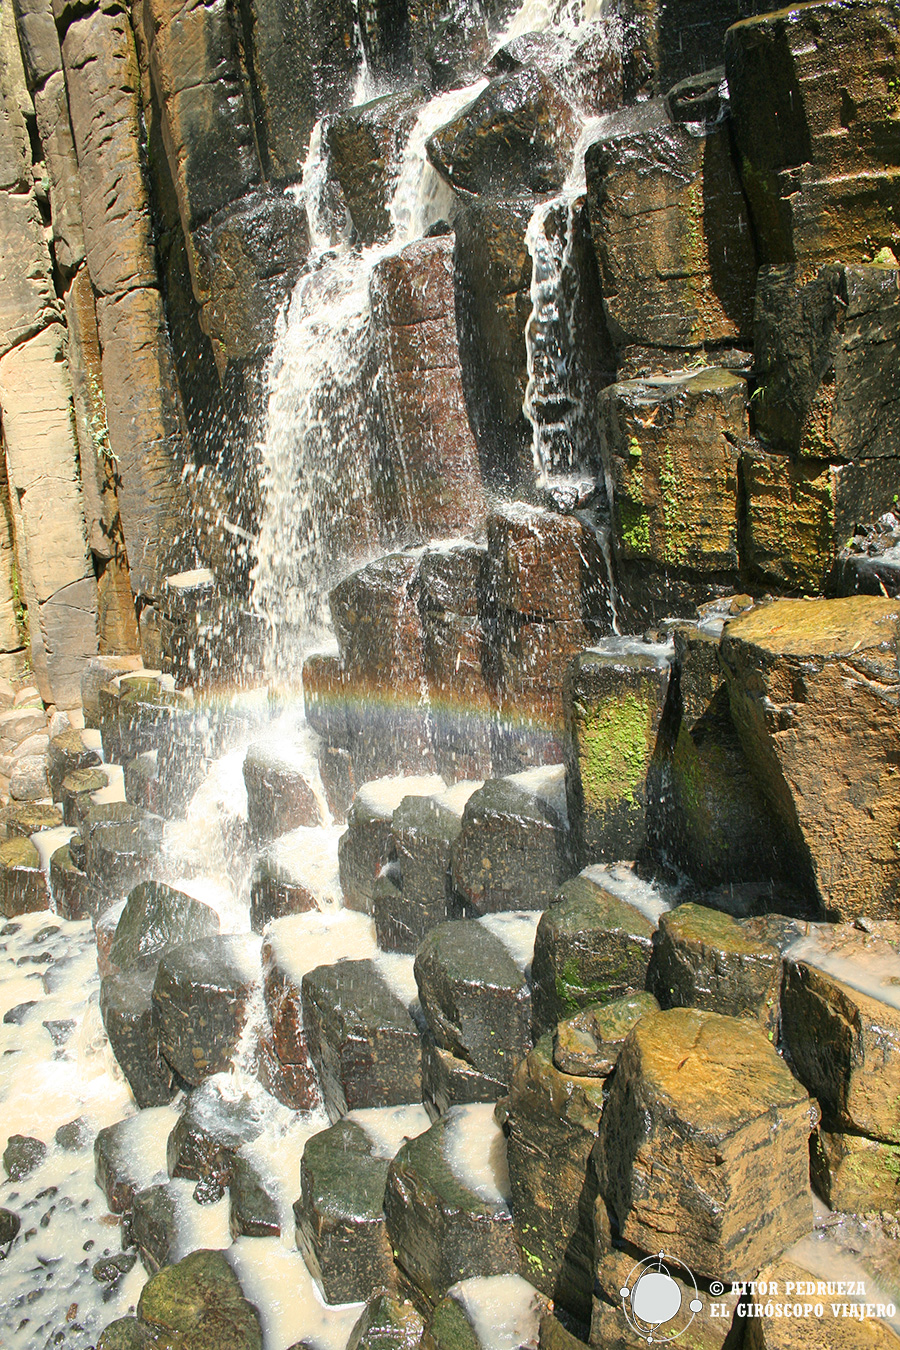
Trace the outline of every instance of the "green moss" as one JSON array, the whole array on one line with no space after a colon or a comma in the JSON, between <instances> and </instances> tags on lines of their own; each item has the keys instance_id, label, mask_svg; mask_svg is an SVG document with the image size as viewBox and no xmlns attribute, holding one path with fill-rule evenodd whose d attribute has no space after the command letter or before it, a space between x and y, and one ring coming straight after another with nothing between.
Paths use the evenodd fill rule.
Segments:
<instances>
[{"instance_id":1,"label":"green moss","mask_svg":"<svg viewBox=\"0 0 900 1350\"><path fill-rule=\"evenodd\" d=\"M636 502L627 496L620 499L619 511L621 536L624 544L631 553L647 555L650 550L649 516L641 502Z\"/></svg>"},{"instance_id":2,"label":"green moss","mask_svg":"<svg viewBox=\"0 0 900 1350\"><path fill-rule=\"evenodd\" d=\"M673 565L682 565L687 562L689 550L689 525L684 509L683 488L671 445L666 445L660 470L660 491L662 500L665 531L663 543L663 557L666 562Z\"/></svg>"},{"instance_id":3,"label":"green moss","mask_svg":"<svg viewBox=\"0 0 900 1350\"><path fill-rule=\"evenodd\" d=\"M652 714L648 700L628 691L602 705L585 716L580 760L582 786L586 802L592 806L624 800L633 805L636 790L643 780L646 771L651 735Z\"/></svg>"}]
</instances>

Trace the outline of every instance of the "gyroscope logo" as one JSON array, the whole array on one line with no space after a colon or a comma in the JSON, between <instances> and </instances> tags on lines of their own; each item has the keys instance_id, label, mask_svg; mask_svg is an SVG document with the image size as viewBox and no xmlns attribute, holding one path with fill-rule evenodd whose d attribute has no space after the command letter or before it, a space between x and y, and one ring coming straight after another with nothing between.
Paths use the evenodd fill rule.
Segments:
<instances>
[{"instance_id":1,"label":"gyroscope logo","mask_svg":"<svg viewBox=\"0 0 900 1350\"><path fill-rule=\"evenodd\" d=\"M634 1331L649 1344L660 1344L676 1340L687 1330L703 1306L693 1273L683 1262L661 1252L635 1264L620 1291L625 1317ZM685 1303L684 1285L693 1288L694 1297Z\"/></svg>"}]
</instances>

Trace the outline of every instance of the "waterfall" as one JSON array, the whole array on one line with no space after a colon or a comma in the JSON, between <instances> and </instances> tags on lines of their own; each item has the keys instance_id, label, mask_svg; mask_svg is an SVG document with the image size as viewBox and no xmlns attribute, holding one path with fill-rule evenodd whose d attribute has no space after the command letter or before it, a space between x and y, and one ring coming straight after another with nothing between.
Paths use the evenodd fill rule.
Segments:
<instances>
[{"instance_id":1,"label":"waterfall","mask_svg":"<svg viewBox=\"0 0 900 1350\"><path fill-rule=\"evenodd\" d=\"M285 672L299 666L303 649L322 639L327 628L326 595L344 568L377 550L378 541L374 525L372 463L378 445L378 370L373 353L369 280L377 261L424 234L431 224L453 215L454 193L426 160L427 138L476 98L486 81L433 98L420 110L397 168L390 213L393 229L390 241L358 250L336 236L327 211L328 173L323 153L321 123L314 129L299 194L306 204L314 252L294 291L280 328L268 373L268 408L261 453L262 512L253 573L253 604L268 619L272 665Z\"/></svg>"}]
</instances>

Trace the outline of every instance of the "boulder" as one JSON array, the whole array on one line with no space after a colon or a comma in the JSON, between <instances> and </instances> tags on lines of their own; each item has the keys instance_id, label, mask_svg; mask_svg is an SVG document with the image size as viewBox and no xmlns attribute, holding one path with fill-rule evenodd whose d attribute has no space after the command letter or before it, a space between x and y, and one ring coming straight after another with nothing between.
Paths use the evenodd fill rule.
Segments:
<instances>
[{"instance_id":1,"label":"boulder","mask_svg":"<svg viewBox=\"0 0 900 1350\"><path fill-rule=\"evenodd\" d=\"M380 97L329 118L325 126L323 139L329 158L329 167L339 183L355 233L363 245L370 245L390 235L393 227L390 208L400 158L424 97L425 90L414 89Z\"/></svg>"},{"instance_id":2,"label":"boulder","mask_svg":"<svg viewBox=\"0 0 900 1350\"><path fill-rule=\"evenodd\" d=\"M248 1001L260 977L257 939L238 936L213 936L173 948L162 955L153 989L154 1018L158 1027L162 1052L173 1069L193 1087L201 1083L204 1079L227 1068L238 1045L248 1014Z\"/></svg>"},{"instance_id":3,"label":"boulder","mask_svg":"<svg viewBox=\"0 0 900 1350\"><path fill-rule=\"evenodd\" d=\"M408 1011L371 960L345 960L333 965L321 965L302 977L303 1022L310 1058L317 1072L325 1107L333 1121L354 1108L396 1105L421 1101L421 1050L418 1030Z\"/></svg>"},{"instance_id":4,"label":"boulder","mask_svg":"<svg viewBox=\"0 0 900 1350\"><path fill-rule=\"evenodd\" d=\"M662 905L636 903L606 889L601 869L589 869L563 886L541 918L536 935L532 971L534 1028L539 1035L553 1028L557 1022L593 1004L610 1002L644 989L656 922Z\"/></svg>"},{"instance_id":5,"label":"boulder","mask_svg":"<svg viewBox=\"0 0 900 1350\"><path fill-rule=\"evenodd\" d=\"M591 229L600 269L606 317L612 342L620 355L629 348L697 350L706 346L750 346L756 260L742 187L732 159L728 121L694 127L671 121L664 99L625 109L604 120L601 135L586 148L585 165Z\"/></svg>"},{"instance_id":6,"label":"boulder","mask_svg":"<svg viewBox=\"0 0 900 1350\"><path fill-rule=\"evenodd\" d=\"M661 916L648 983L663 1007L696 1007L735 1017L743 1016L756 1017L774 1034L778 1022L781 969L781 953L730 916L694 903L685 903Z\"/></svg>"},{"instance_id":7,"label":"boulder","mask_svg":"<svg viewBox=\"0 0 900 1350\"><path fill-rule=\"evenodd\" d=\"M721 649L734 722L749 762L776 820L787 836L798 882L807 886L831 913L847 919L866 913L874 918L896 915L895 893L900 861L895 843L898 797L893 778L883 771L896 739L897 605L891 600L860 596L811 602L784 600L751 611L726 626Z\"/></svg>"},{"instance_id":8,"label":"boulder","mask_svg":"<svg viewBox=\"0 0 900 1350\"><path fill-rule=\"evenodd\" d=\"M530 1047L531 999L529 985L505 944L482 924L465 919L433 926L418 948L415 960L415 973L422 1009L436 1043L491 1079L506 1082Z\"/></svg>"},{"instance_id":9,"label":"boulder","mask_svg":"<svg viewBox=\"0 0 900 1350\"><path fill-rule=\"evenodd\" d=\"M39 852L29 840L24 838L12 838L0 844L0 912L6 918L12 918L20 914L48 909L50 902L45 874L41 871Z\"/></svg>"},{"instance_id":10,"label":"boulder","mask_svg":"<svg viewBox=\"0 0 900 1350\"><path fill-rule=\"evenodd\" d=\"M671 653L667 648L611 637L575 660L567 673L564 694L567 727L570 739L567 762L566 786L575 857L580 864L639 856L646 840L648 777L669 684Z\"/></svg>"},{"instance_id":11,"label":"boulder","mask_svg":"<svg viewBox=\"0 0 900 1350\"><path fill-rule=\"evenodd\" d=\"M164 823L161 818L140 813L129 806L128 812L111 811L110 807L126 807L127 803L113 803L106 806L92 806L82 821L82 836L84 843L84 870L99 893L109 902L116 900L124 893L154 874L160 868Z\"/></svg>"},{"instance_id":12,"label":"boulder","mask_svg":"<svg viewBox=\"0 0 900 1350\"><path fill-rule=\"evenodd\" d=\"M12 800L29 802L38 801L47 797L49 793L46 756L42 755L23 755L14 759L14 766L9 781L9 793Z\"/></svg>"},{"instance_id":13,"label":"boulder","mask_svg":"<svg viewBox=\"0 0 900 1350\"><path fill-rule=\"evenodd\" d=\"M389 882L394 894L381 885L381 903L374 902L379 942L385 949L414 952L429 930L456 915L460 907L453 893L450 864L453 846L461 831L465 802L480 785L463 781L447 791L429 796L411 796L404 798L393 814Z\"/></svg>"},{"instance_id":14,"label":"boulder","mask_svg":"<svg viewBox=\"0 0 900 1350\"><path fill-rule=\"evenodd\" d=\"M210 1350L222 1350L239 1345L246 1350L262 1350L263 1338L258 1311L244 1297L240 1284L222 1252L202 1250L193 1252L175 1265L166 1267L148 1281L142 1290L137 1307L138 1318L150 1331L154 1339L179 1337L187 1343L208 1346Z\"/></svg>"},{"instance_id":15,"label":"boulder","mask_svg":"<svg viewBox=\"0 0 900 1350\"><path fill-rule=\"evenodd\" d=\"M600 1129L596 1156L600 1189L623 1239L644 1251L663 1249L701 1276L732 1279L806 1233L813 1222L808 1177L809 1098L781 1060L762 1029L750 1021L694 1009L675 1009L644 1016L630 1033L620 1055Z\"/></svg>"},{"instance_id":16,"label":"boulder","mask_svg":"<svg viewBox=\"0 0 900 1350\"><path fill-rule=\"evenodd\" d=\"M110 1046L140 1108L166 1105L175 1096L177 1089L173 1071L161 1054L159 1030L154 1020L152 996L157 964L152 958L139 963L132 963L129 970L106 975L101 982L100 1009Z\"/></svg>"},{"instance_id":17,"label":"boulder","mask_svg":"<svg viewBox=\"0 0 900 1350\"><path fill-rule=\"evenodd\" d=\"M521 1250L522 1266L532 1284L581 1321L589 1318L593 1273L593 1205L597 1190L591 1155L598 1131L605 1090L603 1079L574 1077L560 1071L553 1062L553 1039L548 1033L516 1068L508 1094L499 1107L506 1133L511 1202L517 1241Z\"/></svg>"},{"instance_id":18,"label":"boulder","mask_svg":"<svg viewBox=\"0 0 900 1350\"><path fill-rule=\"evenodd\" d=\"M390 1165L384 1199L390 1241L402 1277L410 1282L419 1298L432 1307L457 1281L479 1275L517 1273L520 1259L514 1238L503 1133L493 1118L493 1106L486 1104L454 1108L426 1131L402 1147Z\"/></svg>"},{"instance_id":19,"label":"boulder","mask_svg":"<svg viewBox=\"0 0 900 1350\"><path fill-rule=\"evenodd\" d=\"M659 1005L652 994L642 992L617 999L610 1003L590 1005L572 1017L558 1023L553 1035L553 1065L564 1074L588 1078L607 1078L612 1072L626 1037L635 1023L650 1012L659 1010Z\"/></svg>"},{"instance_id":20,"label":"boulder","mask_svg":"<svg viewBox=\"0 0 900 1350\"><path fill-rule=\"evenodd\" d=\"M427 142L428 159L457 191L503 197L527 190L538 194L559 191L567 173L577 133L575 110L559 92L535 67L526 67L494 79L461 114L432 135Z\"/></svg>"},{"instance_id":21,"label":"boulder","mask_svg":"<svg viewBox=\"0 0 900 1350\"><path fill-rule=\"evenodd\" d=\"M822 263L863 263L884 246L896 247L900 239L893 214L900 183L887 129L893 116L895 99L891 83L896 64L894 41L897 12L892 2L871 6L856 2L837 5L823 3L804 9L796 19L781 11L734 25L725 41L725 62L742 177L752 212L763 263L800 263L809 270Z\"/></svg>"},{"instance_id":22,"label":"boulder","mask_svg":"<svg viewBox=\"0 0 900 1350\"><path fill-rule=\"evenodd\" d=\"M900 1143L900 1002L891 981L895 976L899 944L843 925L833 928L822 926L787 950L782 995L783 1036L795 1073L820 1103L828 1130L863 1134L889 1143Z\"/></svg>"},{"instance_id":23,"label":"boulder","mask_svg":"<svg viewBox=\"0 0 900 1350\"><path fill-rule=\"evenodd\" d=\"M422 1107L413 1107L404 1112L366 1112L344 1119L306 1141L301 1168L301 1195L294 1205L298 1246L330 1304L360 1301L376 1288L395 1289L397 1280L384 1212L384 1191L391 1158L403 1141L401 1137L379 1139L374 1117L393 1116L395 1121L385 1121L388 1136L399 1116L408 1117L406 1124L409 1136L422 1132L429 1122ZM371 1118L376 1127L373 1134L364 1123Z\"/></svg>"},{"instance_id":24,"label":"boulder","mask_svg":"<svg viewBox=\"0 0 900 1350\"><path fill-rule=\"evenodd\" d=\"M532 910L544 907L571 870L568 822L560 792L562 776L557 765L546 770L538 769L488 782L468 798L463 814L462 829L452 849L451 870L454 885L472 913L483 914L517 909Z\"/></svg>"},{"instance_id":25,"label":"boulder","mask_svg":"<svg viewBox=\"0 0 900 1350\"><path fill-rule=\"evenodd\" d=\"M15 1183L25 1178L43 1162L47 1152L47 1145L37 1138L18 1134L9 1137L2 1158L3 1167L10 1181Z\"/></svg>"},{"instance_id":26,"label":"boulder","mask_svg":"<svg viewBox=\"0 0 900 1350\"><path fill-rule=\"evenodd\" d=\"M158 882L143 882L131 891L118 922L108 959L123 972L173 947L211 936L219 931L219 916L208 906L177 890Z\"/></svg>"},{"instance_id":27,"label":"boulder","mask_svg":"<svg viewBox=\"0 0 900 1350\"><path fill-rule=\"evenodd\" d=\"M339 844L340 881L345 903L349 908L370 913L376 877L390 856L393 842L392 821L394 812L406 797L423 797L442 792L446 784L438 776L406 777L396 776L373 781L361 787L347 815L347 832L341 836Z\"/></svg>"},{"instance_id":28,"label":"boulder","mask_svg":"<svg viewBox=\"0 0 900 1350\"><path fill-rule=\"evenodd\" d=\"M288 750L259 745L251 747L245 758L243 773L247 794L249 824L255 839L271 839L301 826L315 826L321 823L319 808L315 796L306 779L290 758Z\"/></svg>"}]
</instances>

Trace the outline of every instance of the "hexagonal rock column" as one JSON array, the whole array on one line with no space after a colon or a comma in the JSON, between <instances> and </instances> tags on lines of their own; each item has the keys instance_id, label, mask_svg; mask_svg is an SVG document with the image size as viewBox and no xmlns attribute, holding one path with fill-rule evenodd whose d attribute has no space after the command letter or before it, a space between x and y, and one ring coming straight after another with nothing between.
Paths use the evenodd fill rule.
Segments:
<instances>
[{"instance_id":1,"label":"hexagonal rock column","mask_svg":"<svg viewBox=\"0 0 900 1350\"><path fill-rule=\"evenodd\" d=\"M626 639L605 639L594 649L575 659L567 674L564 693L569 740L566 785L576 862L582 864L607 860L632 859L640 854L646 839L647 778L668 689L671 660L671 650Z\"/></svg>"},{"instance_id":2,"label":"hexagonal rock column","mask_svg":"<svg viewBox=\"0 0 900 1350\"><path fill-rule=\"evenodd\" d=\"M637 631L649 621L678 612L692 616L697 598L705 598L711 581L735 578L738 568L737 527L739 444L747 438L747 387L744 378L728 370L712 370L701 373L623 382L604 390L600 397L601 443L608 482L612 484L613 526L618 565L617 576L624 600L635 618L628 631Z\"/></svg>"},{"instance_id":3,"label":"hexagonal rock column","mask_svg":"<svg viewBox=\"0 0 900 1350\"><path fill-rule=\"evenodd\" d=\"M347 814L347 830L339 840L339 874L345 902L348 908L364 912L372 912L375 882L379 872L391 856L393 843L392 826L393 815L406 797L423 798L442 793L445 787L444 780L435 775L416 777L386 777L363 784Z\"/></svg>"},{"instance_id":4,"label":"hexagonal rock column","mask_svg":"<svg viewBox=\"0 0 900 1350\"><path fill-rule=\"evenodd\" d=\"M764 263L800 262L809 267L832 262L863 263L883 246L897 247L900 234L896 220L900 175L881 131L895 104L897 5L890 0L873 5L855 0L840 4L825 2L734 24L725 38L725 61L741 169Z\"/></svg>"},{"instance_id":5,"label":"hexagonal rock column","mask_svg":"<svg viewBox=\"0 0 900 1350\"><path fill-rule=\"evenodd\" d=\"M253 836L257 841L271 839L302 826L313 827L322 823L319 807L314 794L305 777L290 757L289 746L279 749L264 745L250 747L244 760L243 775L247 791L248 819Z\"/></svg>"},{"instance_id":6,"label":"hexagonal rock column","mask_svg":"<svg viewBox=\"0 0 900 1350\"><path fill-rule=\"evenodd\" d=\"M404 1104L421 1101L421 1050L419 1032L408 1011L371 960L344 960L332 965L321 965L302 977L303 1022L310 1058L317 1071L325 1107L333 1121L355 1107L374 1107Z\"/></svg>"},{"instance_id":7,"label":"hexagonal rock column","mask_svg":"<svg viewBox=\"0 0 900 1350\"><path fill-rule=\"evenodd\" d=\"M865 1135L889 1143L900 1144L900 998L892 982L898 968L898 939L892 942L845 925L834 926L817 926L787 952L782 999L785 1042L797 1075L822 1105L826 1129Z\"/></svg>"},{"instance_id":8,"label":"hexagonal rock column","mask_svg":"<svg viewBox=\"0 0 900 1350\"><path fill-rule=\"evenodd\" d=\"M502 779L490 780L467 799L461 829L451 853L452 880L468 911L480 915L516 909L531 910L545 907L558 886L571 873L570 840L562 787L562 767L557 765L525 771Z\"/></svg>"},{"instance_id":9,"label":"hexagonal rock column","mask_svg":"<svg viewBox=\"0 0 900 1350\"><path fill-rule=\"evenodd\" d=\"M862 596L816 601L783 600L757 609L726 625L721 648L734 722L753 771L792 847L797 874L835 917L897 917L900 856L897 844L900 815L900 775L897 768L898 698L897 656L900 609L896 601Z\"/></svg>"},{"instance_id":10,"label":"hexagonal rock column","mask_svg":"<svg viewBox=\"0 0 900 1350\"><path fill-rule=\"evenodd\" d=\"M554 1064L552 1038L548 1033L516 1068L507 1098L499 1105L506 1131L511 1200L517 1242L522 1254L522 1268L532 1283L574 1315L588 1320L593 1279L593 1235L592 1206L597 1183L588 1166L603 1107L605 1079L570 1076Z\"/></svg>"},{"instance_id":11,"label":"hexagonal rock column","mask_svg":"<svg viewBox=\"0 0 900 1350\"><path fill-rule=\"evenodd\" d=\"M809 1097L771 1045L764 1030L751 1022L689 1008L645 1015L630 1034L621 1053L601 1125L596 1154L601 1193L615 1219L622 1238L644 1252L666 1250L702 1276L733 1280L809 1232L813 1223L808 1173L808 1141L811 1124Z\"/></svg>"},{"instance_id":12,"label":"hexagonal rock column","mask_svg":"<svg viewBox=\"0 0 900 1350\"><path fill-rule=\"evenodd\" d=\"M781 956L775 948L729 916L701 905L686 903L662 915L647 983L665 1007L695 1007L733 1016L755 1016L774 1032L777 1023L781 974Z\"/></svg>"},{"instance_id":13,"label":"hexagonal rock column","mask_svg":"<svg viewBox=\"0 0 900 1350\"><path fill-rule=\"evenodd\" d=\"M215 936L174 948L162 957L153 990L154 1013L159 1029L161 1048L167 1060L185 1081L195 1086L211 1075L227 1068L237 1047L247 1016L247 1005L254 986L260 979L258 939L238 936Z\"/></svg>"},{"instance_id":14,"label":"hexagonal rock column","mask_svg":"<svg viewBox=\"0 0 900 1350\"><path fill-rule=\"evenodd\" d=\"M128 971L108 974L101 980L100 1009L110 1046L140 1108L166 1105L177 1092L172 1069L161 1053L159 1031L153 1017L152 994L157 965L152 959Z\"/></svg>"},{"instance_id":15,"label":"hexagonal rock column","mask_svg":"<svg viewBox=\"0 0 900 1350\"><path fill-rule=\"evenodd\" d=\"M505 944L482 924L468 920L458 920L433 927L417 950L414 969L422 1008L436 1043L493 1079L505 1082L530 1048L531 999L529 985Z\"/></svg>"},{"instance_id":16,"label":"hexagonal rock column","mask_svg":"<svg viewBox=\"0 0 900 1350\"><path fill-rule=\"evenodd\" d=\"M390 1241L402 1276L411 1283L417 1301L433 1305L459 1280L478 1275L518 1273L520 1257L514 1239L503 1133L494 1119L492 1104L456 1107L424 1133L402 1147L390 1165L385 1193L385 1205Z\"/></svg>"},{"instance_id":17,"label":"hexagonal rock column","mask_svg":"<svg viewBox=\"0 0 900 1350\"><path fill-rule=\"evenodd\" d=\"M682 349L682 357L701 346L750 346L756 258L743 192L732 158L729 128L724 120L704 128L699 136L680 122L672 122L664 99L605 118L603 135L586 149L585 162L591 228L600 268L607 321L620 360L640 364L644 356L659 369L659 358L671 360L671 349Z\"/></svg>"},{"instance_id":18,"label":"hexagonal rock column","mask_svg":"<svg viewBox=\"0 0 900 1350\"><path fill-rule=\"evenodd\" d=\"M384 1193L390 1161L406 1139L414 1137L428 1128L428 1118L421 1105L360 1112L311 1137L305 1145L301 1167L301 1197L294 1203L297 1243L330 1303L344 1303L359 1300L378 1287L395 1288L397 1278L384 1215Z\"/></svg>"},{"instance_id":19,"label":"hexagonal rock column","mask_svg":"<svg viewBox=\"0 0 900 1350\"><path fill-rule=\"evenodd\" d=\"M653 901L653 893L646 887L648 903L641 905L607 890L601 869L588 869L564 885L542 916L537 931L532 969L534 1027L538 1035L553 1028L562 1019L592 1004L604 1003L644 988L657 918L665 902ZM640 894L640 882L634 888Z\"/></svg>"},{"instance_id":20,"label":"hexagonal rock column","mask_svg":"<svg viewBox=\"0 0 900 1350\"><path fill-rule=\"evenodd\" d=\"M370 280L376 351L384 374L380 391L390 437L389 456L395 502L385 502L387 520L403 520L422 541L473 532L484 517L484 496L477 450L466 412L457 344L452 259L453 239L440 237L409 244L401 253L377 263Z\"/></svg>"}]
</instances>

